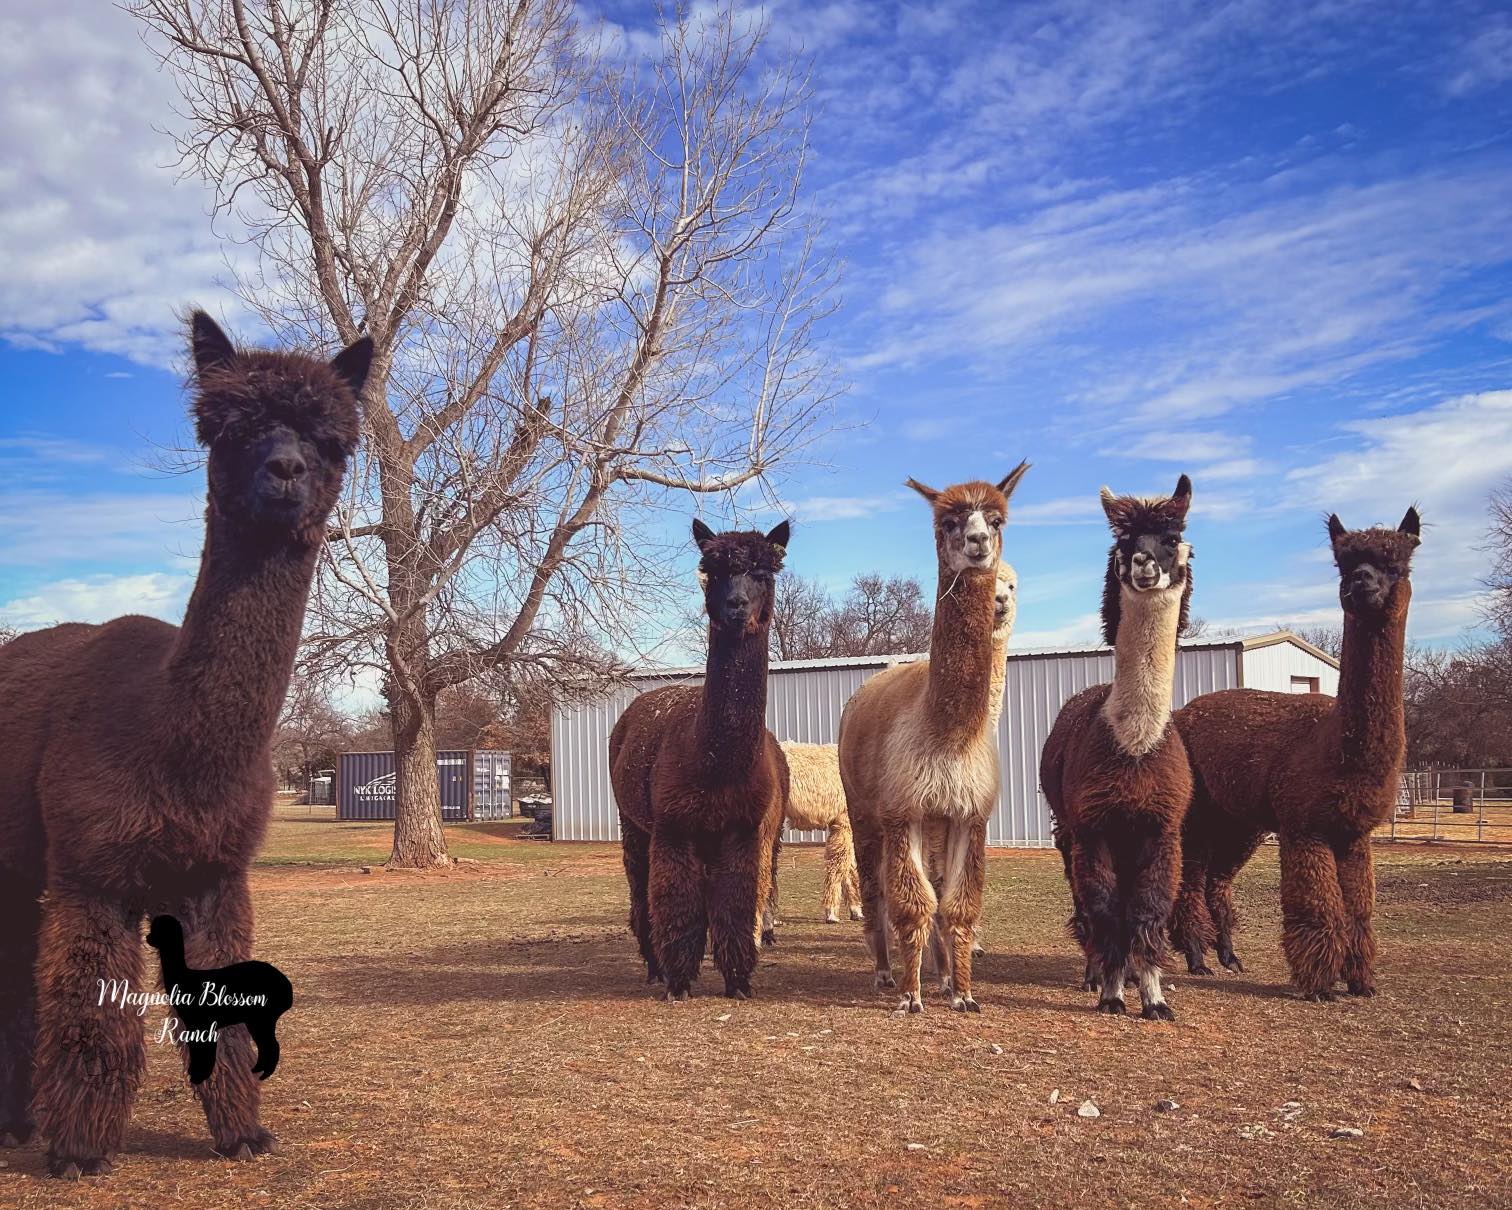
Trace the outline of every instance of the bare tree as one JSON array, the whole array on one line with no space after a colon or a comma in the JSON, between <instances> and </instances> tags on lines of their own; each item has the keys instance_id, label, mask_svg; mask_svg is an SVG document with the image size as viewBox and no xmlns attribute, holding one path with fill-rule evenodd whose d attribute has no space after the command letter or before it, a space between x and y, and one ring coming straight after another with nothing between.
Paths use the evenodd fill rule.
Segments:
<instances>
[{"instance_id":1,"label":"bare tree","mask_svg":"<svg viewBox=\"0 0 1512 1210\"><path fill-rule=\"evenodd\" d=\"M1277 628L1285 629L1337 661L1341 658L1343 645L1343 625L1317 624L1289 624Z\"/></svg>"},{"instance_id":2,"label":"bare tree","mask_svg":"<svg viewBox=\"0 0 1512 1210\"><path fill-rule=\"evenodd\" d=\"M295 779L306 787L315 768L333 767L335 758L347 745L351 735L351 724L331 703L322 686L309 676L296 673L290 685L273 739L272 747L275 766L285 783Z\"/></svg>"},{"instance_id":3,"label":"bare tree","mask_svg":"<svg viewBox=\"0 0 1512 1210\"><path fill-rule=\"evenodd\" d=\"M764 478L806 446L833 391L831 369L813 341L833 277L797 200L807 144L807 82L791 64L768 61L763 30L738 23L728 9L662 19L650 57L573 28L569 0L128 0L181 87L184 163L219 189L219 203L249 233L254 267L236 269L240 295L274 331L295 342L349 341L365 330L376 344L365 400L365 439L332 531L311 613L310 666L371 670L386 694L398 775L393 865L422 867L446 863L434 764L437 695L494 669L549 678L585 673L582 653L626 646L666 604L668 560L650 535L676 493L728 493Z\"/></svg>"},{"instance_id":4,"label":"bare tree","mask_svg":"<svg viewBox=\"0 0 1512 1210\"><path fill-rule=\"evenodd\" d=\"M856 576L843 600L837 602L818 585L797 577L781 580L773 613L772 635L773 653L780 659L808 659L927 652L933 623L933 613L918 581L908 577L886 577L873 573Z\"/></svg>"},{"instance_id":5,"label":"bare tree","mask_svg":"<svg viewBox=\"0 0 1512 1210\"><path fill-rule=\"evenodd\" d=\"M1485 582L1493 595L1487 611L1489 620L1505 638L1512 640L1512 479L1492 492L1490 499L1489 551L1492 558L1492 566Z\"/></svg>"}]
</instances>

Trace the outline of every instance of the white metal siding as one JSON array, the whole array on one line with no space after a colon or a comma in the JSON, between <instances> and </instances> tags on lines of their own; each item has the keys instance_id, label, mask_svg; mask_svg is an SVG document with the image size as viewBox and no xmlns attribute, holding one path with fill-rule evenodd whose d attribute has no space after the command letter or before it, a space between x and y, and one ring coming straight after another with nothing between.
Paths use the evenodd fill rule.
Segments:
<instances>
[{"instance_id":1,"label":"white metal siding","mask_svg":"<svg viewBox=\"0 0 1512 1210\"><path fill-rule=\"evenodd\" d=\"M1290 642L1280 642L1261 647L1255 647L1243 652L1245 687L1282 692L1291 692L1291 676L1318 677L1321 694L1336 695L1338 690L1338 668Z\"/></svg>"},{"instance_id":2,"label":"white metal siding","mask_svg":"<svg viewBox=\"0 0 1512 1210\"><path fill-rule=\"evenodd\" d=\"M989 824L988 843L998 847L1046 847L1052 844L1048 806L1039 790L1039 752L1063 703L1082 689L1112 680L1114 665L1111 650L1095 647L1076 651L1010 654L999 735L1002 775L999 804ZM613 841L619 838L618 817L608 776L607 744L614 722L638 693L660 684L698 681L698 675L646 678L600 702L555 711L552 721L554 824L556 839ZM767 724L779 739L833 744L844 704L859 685L887 665L881 657L874 662L851 662L820 667L773 667L769 678ZM1256 685L1251 659L1283 647L1305 658L1308 676L1335 670L1289 643L1243 652L1239 641L1184 646L1179 655L1173 698L1177 708L1200 694L1237 686L1242 654L1246 685ZM820 832L786 833L790 841L822 840Z\"/></svg>"}]
</instances>

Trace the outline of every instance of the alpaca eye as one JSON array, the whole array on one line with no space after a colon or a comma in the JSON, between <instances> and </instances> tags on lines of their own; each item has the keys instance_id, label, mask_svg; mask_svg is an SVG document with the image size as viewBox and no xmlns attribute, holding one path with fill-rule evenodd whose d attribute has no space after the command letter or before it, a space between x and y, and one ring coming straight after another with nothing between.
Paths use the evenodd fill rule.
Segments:
<instances>
[{"instance_id":1,"label":"alpaca eye","mask_svg":"<svg viewBox=\"0 0 1512 1210\"><path fill-rule=\"evenodd\" d=\"M1002 529L1003 522L1001 518L994 517L990 522L992 529L996 531Z\"/></svg>"}]
</instances>

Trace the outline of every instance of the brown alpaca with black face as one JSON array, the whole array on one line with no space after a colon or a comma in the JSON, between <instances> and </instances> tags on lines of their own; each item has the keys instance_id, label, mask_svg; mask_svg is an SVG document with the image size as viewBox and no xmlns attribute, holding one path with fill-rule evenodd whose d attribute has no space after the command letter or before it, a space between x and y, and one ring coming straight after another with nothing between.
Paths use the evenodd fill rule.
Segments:
<instances>
[{"instance_id":1,"label":"brown alpaca with black face","mask_svg":"<svg viewBox=\"0 0 1512 1210\"><path fill-rule=\"evenodd\" d=\"M972 992L972 950L985 882L985 833L1000 785L996 719L1003 686L994 669L997 575L1009 498L1029 467L1025 461L996 484L976 480L938 491L911 480L906 481L931 504L938 577L929 659L895 666L873 676L852 695L842 714L838 742L840 773L855 841L867 939L877 988L900 987L899 1013L922 1012L920 984L923 950L937 930L943 991L955 1012L980 1011ZM899 981L892 974L889 937L899 948Z\"/></svg>"},{"instance_id":2,"label":"brown alpaca with black face","mask_svg":"<svg viewBox=\"0 0 1512 1210\"><path fill-rule=\"evenodd\" d=\"M106 1172L122 1138L145 1062L142 1018L100 995L113 979L137 989L142 973L141 918L157 912L176 916L184 925L186 956L197 967L218 967L250 958L254 935L246 872L265 832L274 790L269 745L293 665L317 553L359 431L358 402L372 352L365 337L328 362L296 354L237 350L209 317L197 312L192 321L196 428L209 453L206 539L200 570L181 628L136 615L97 625L71 624L23 635L0 649L0 1000L0 1144L18 1145L38 1126L48 1141L49 1171L68 1178ZM273 1149L275 1137L258 1123L259 1085L244 1025L223 1034L214 1076L196 1086L217 1152L241 1160Z\"/></svg>"},{"instance_id":3,"label":"brown alpaca with black face","mask_svg":"<svg viewBox=\"0 0 1512 1210\"><path fill-rule=\"evenodd\" d=\"M765 725L769 632L775 585L790 537L786 521L764 536L753 531L715 534L699 521L693 521L710 630L705 683L656 689L637 697L616 722L609 741L611 779L620 814L624 863L630 890L630 925L647 966L648 982L665 981L669 1001L685 1000L702 964L707 934L729 998L748 999L757 955L756 930L774 879L773 862L788 795L789 772L781 748Z\"/></svg>"},{"instance_id":4,"label":"brown alpaca with black face","mask_svg":"<svg viewBox=\"0 0 1512 1210\"><path fill-rule=\"evenodd\" d=\"M1182 826L1191 798L1191 774L1180 736L1169 726L1178 636L1186 621L1192 587L1190 548L1182 539L1191 496L1191 481L1183 474L1171 498L1115 497L1104 487L1101 500L1115 538L1108 559L1102 611L1105 638L1115 649L1114 683L1092 687L1071 698L1062 709L1042 750L1040 774L1074 897L1073 932L1085 950L1087 985L1100 987L1099 1011L1123 1013L1125 972L1137 978L1145 1019L1174 1020L1160 986L1165 934L1179 882Z\"/></svg>"},{"instance_id":5,"label":"brown alpaca with black face","mask_svg":"<svg viewBox=\"0 0 1512 1210\"><path fill-rule=\"evenodd\" d=\"M1398 528L1348 531L1334 514L1327 527L1339 575L1344 631L1338 698L1237 689L1201 696L1176 713L1174 720L1192 761L1195 785L1180 899L1172 931L1173 942L1185 950L1191 973L1210 974L1204 952L1215 942L1220 963L1233 970L1243 970L1232 944L1231 881L1268 831L1280 837L1284 949L1296 987L1307 999L1328 1000L1342 978L1351 994L1371 996L1375 990L1374 883L1369 834L1389 817L1397 795L1404 757L1403 661L1412 556L1421 538L1419 513L1410 507Z\"/></svg>"}]
</instances>

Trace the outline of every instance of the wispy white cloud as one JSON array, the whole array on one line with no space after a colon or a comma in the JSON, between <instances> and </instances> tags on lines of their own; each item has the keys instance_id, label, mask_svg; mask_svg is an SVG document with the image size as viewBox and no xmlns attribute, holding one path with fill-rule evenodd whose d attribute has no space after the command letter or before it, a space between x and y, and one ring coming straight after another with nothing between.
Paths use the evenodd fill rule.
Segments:
<instances>
[{"instance_id":1,"label":"wispy white cloud","mask_svg":"<svg viewBox=\"0 0 1512 1210\"><path fill-rule=\"evenodd\" d=\"M62 622L101 622L126 614L146 614L176 623L181 619L194 578L192 572L178 573L146 573L115 576L103 575L62 579L45 584L24 595L0 602L0 620L27 629L49 626Z\"/></svg>"},{"instance_id":2,"label":"wispy white cloud","mask_svg":"<svg viewBox=\"0 0 1512 1210\"><path fill-rule=\"evenodd\" d=\"M62 567L85 561L101 563L122 560L150 561L156 567L177 557L198 558L203 533L197 483L193 491L128 493L43 490L16 490L0 493L0 530L6 537L0 544L0 564L36 568Z\"/></svg>"},{"instance_id":3,"label":"wispy white cloud","mask_svg":"<svg viewBox=\"0 0 1512 1210\"><path fill-rule=\"evenodd\" d=\"M902 504L902 498L897 494L854 496L812 496L793 500L789 506L790 515L801 523L815 523L865 518L875 513L895 510Z\"/></svg>"}]
</instances>

